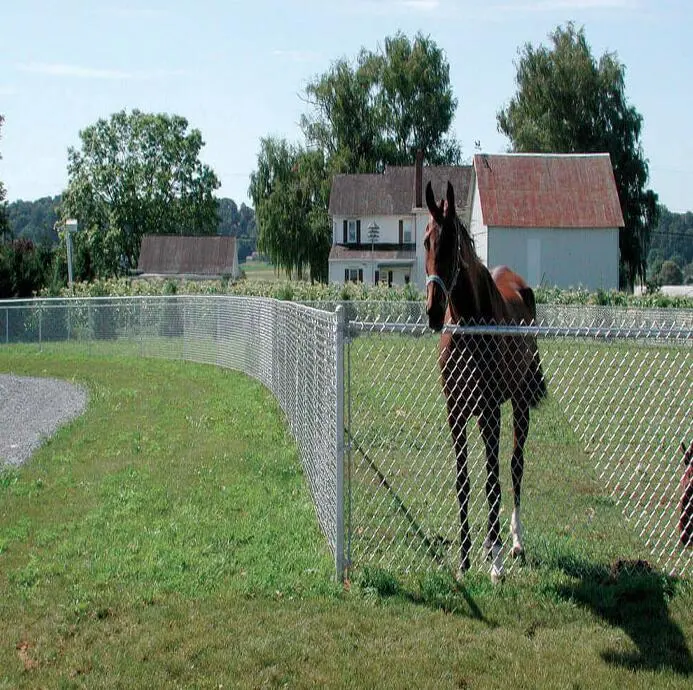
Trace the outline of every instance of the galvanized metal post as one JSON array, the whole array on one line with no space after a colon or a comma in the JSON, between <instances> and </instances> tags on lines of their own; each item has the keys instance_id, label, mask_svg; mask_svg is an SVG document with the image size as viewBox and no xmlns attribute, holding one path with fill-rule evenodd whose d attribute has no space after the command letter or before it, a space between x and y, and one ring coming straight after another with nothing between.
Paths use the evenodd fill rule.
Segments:
<instances>
[{"instance_id":1,"label":"galvanized metal post","mask_svg":"<svg viewBox=\"0 0 693 690\"><path fill-rule=\"evenodd\" d=\"M335 519L335 565L337 582L343 581L345 564L344 551L344 423L344 347L346 324L346 317L344 309L340 304L336 310L335 359L335 379L336 389L335 422L336 426L335 433L336 484Z\"/></svg>"}]
</instances>

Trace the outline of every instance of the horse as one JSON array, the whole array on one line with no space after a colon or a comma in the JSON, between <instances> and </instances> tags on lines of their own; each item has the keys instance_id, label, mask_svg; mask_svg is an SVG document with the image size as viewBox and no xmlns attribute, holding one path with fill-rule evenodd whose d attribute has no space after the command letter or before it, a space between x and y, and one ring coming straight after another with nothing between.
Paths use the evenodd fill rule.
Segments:
<instances>
[{"instance_id":1,"label":"horse","mask_svg":"<svg viewBox=\"0 0 693 690\"><path fill-rule=\"evenodd\" d=\"M470 417L476 416L485 447L487 476L485 488L488 505L487 533L482 549L491 563L491 579L495 583L504 577L500 521L501 488L499 474L499 448L501 421L501 404L510 399L513 412L514 443L511 463L513 506L511 521L512 556L524 557L523 532L520 515L521 486L524 468L524 448L530 425L530 408L535 407L548 394L535 337L531 335L464 334L442 331L439 344L439 361L448 420L456 456L456 491L459 509L460 541L459 579L469 569L471 544L468 522L468 507L470 488L467 465L467 423ZM430 216L423 239L426 276L426 309L430 329L441 333L444 324L463 325L532 324L536 317L534 292L519 275L504 265L490 272L476 254L473 239L456 213L453 187L448 180L446 198L436 203L430 182L426 188L426 201Z\"/></svg>"},{"instance_id":2,"label":"horse","mask_svg":"<svg viewBox=\"0 0 693 690\"><path fill-rule=\"evenodd\" d=\"M680 483L681 493L681 498L679 504L680 517L678 526L681 544L685 546L693 546L693 441L687 450L684 442L681 442L680 449L684 457L684 473Z\"/></svg>"}]
</instances>

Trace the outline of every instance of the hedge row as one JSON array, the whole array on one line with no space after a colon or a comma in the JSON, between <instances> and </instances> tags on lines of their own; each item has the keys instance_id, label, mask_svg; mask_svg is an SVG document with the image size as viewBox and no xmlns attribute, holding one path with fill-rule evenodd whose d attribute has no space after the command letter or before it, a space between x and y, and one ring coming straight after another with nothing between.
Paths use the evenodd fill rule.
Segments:
<instances>
[{"instance_id":1,"label":"hedge row","mask_svg":"<svg viewBox=\"0 0 693 690\"><path fill-rule=\"evenodd\" d=\"M339 301L360 300L383 301L416 301L424 299L424 294L411 286L389 288L380 286L369 286L362 284L312 284L305 282L267 282L244 280L233 282L225 280L193 281L166 279L140 279L120 278L75 284L72 291L66 288L57 294L42 290L41 296L87 297L184 294L221 294L243 296L261 296L293 301ZM535 293L537 302L548 304L574 304L618 306L693 308L693 299L670 296L657 292L638 296L616 291L563 290L556 288L536 288Z\"/></svg>"}]
</instances>

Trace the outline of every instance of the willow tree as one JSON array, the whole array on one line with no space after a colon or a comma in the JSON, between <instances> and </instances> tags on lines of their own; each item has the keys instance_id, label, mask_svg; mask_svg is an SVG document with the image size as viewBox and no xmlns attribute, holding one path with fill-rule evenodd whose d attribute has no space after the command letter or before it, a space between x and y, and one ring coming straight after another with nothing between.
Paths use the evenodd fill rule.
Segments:
<instances>
[{"instance_id":1,"label":"willow tree","mask_svg":"<svg viewBox=\"0 0 693 690\"><path fill-rule=\"evenodd\" d=\"M318 151L307 151L282 139L270 137L261 139L256 171L251 174L249 193L255 207L259 251L268 256L274 265L286 271L289 277L304 278L309 270L311 280L325 281L327 277L327 260L331 243L327 213L329 192L322 154Z\"/></svg>"},{"instance_id":2,"label":"willow tree","mask_svg":"<svg viewBox=\"0 0 693 690\"><path fill-rule=\"evenodd\" d=\"M573 153L609 152L612 164L625 225L620 232L621 284L632 289L637 278L645 282L647 256L651 230L657 226L659 212L656 193L646 188L649 172L641 141L642 117L628 101L625 91L625 67L614 53L604 53L598 60L593 56L583 28L577 29L570 23L563 27L559 26L550 36L551 45L535 47L528 43L520 50L516 76L517 91L508 104L497 115L498 129L510 139L513 151Z\"/></svg>"}]
</instances>

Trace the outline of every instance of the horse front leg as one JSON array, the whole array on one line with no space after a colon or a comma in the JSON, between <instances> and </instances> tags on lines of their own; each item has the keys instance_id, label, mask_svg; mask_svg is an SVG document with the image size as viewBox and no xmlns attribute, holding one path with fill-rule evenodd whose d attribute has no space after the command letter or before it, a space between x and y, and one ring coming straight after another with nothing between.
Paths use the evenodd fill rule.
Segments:
<instances>
[{"instance_id":1,"label":"horse front leg","mask_svg":"<svg viewBox=\"0 0 693 690\"><path fill-rule=\"evenodd\" d=\"M468 509L470 485L467 466L467 445L466 422L453 408L449 413L449 421L454 443L456 458L456 491L459 510L460 532L460 555L458 576L462 576L470 567L470 560L471 542L468 521Z\"/></svg>"},{"instance_id":2,"label":"horse front leg","mask_svg":"<svg viewBox=\"0 0 693 690\"><path fill-rule=\"evenodd\" d=\"M486 455L486 494L488 505L488 518L487 535L484 541L484 550L491 561L491 578L494 583L502 579L504 573L502 551L502 542L500 534L500 519L501 489L499 471L499 453L501 418L499 405L485 409L479 416L478 421L485 447Z\"/></svg>"},{"instance_id":3,"label":"horse front leg","mask_svg":"<svg viewBox=\"0 0 693 690\"><path fill-rule=\"evenodd\" d=\"M513 510L511 519L512 555L516 557L524 555L523 538L523 530L520 517L521 489L524 467L524 447L528 434L530 421L529 404L522 395L512 401L513 409L513 418L514 438L513 453L511 461L511 471L513 494Z\"/></svg>"}]
</instances>

